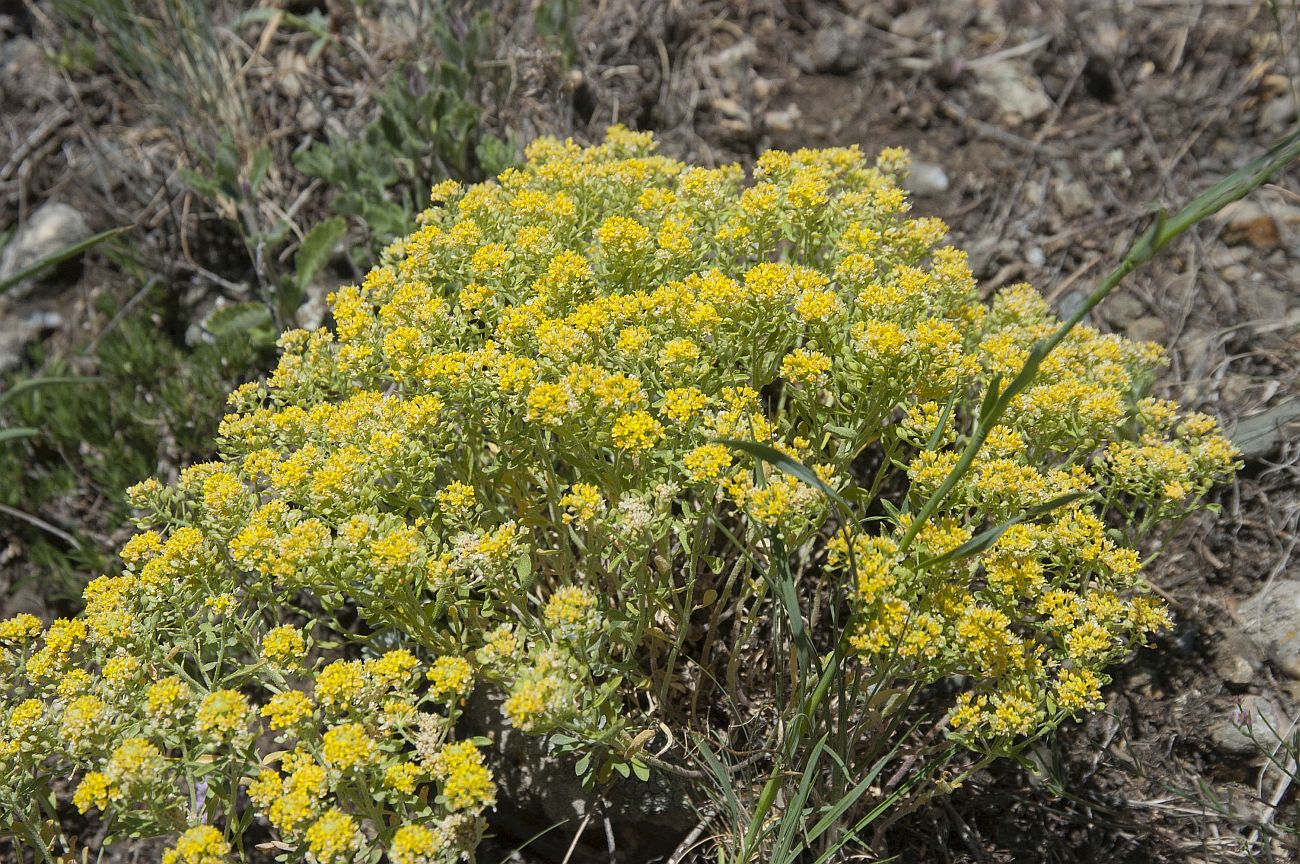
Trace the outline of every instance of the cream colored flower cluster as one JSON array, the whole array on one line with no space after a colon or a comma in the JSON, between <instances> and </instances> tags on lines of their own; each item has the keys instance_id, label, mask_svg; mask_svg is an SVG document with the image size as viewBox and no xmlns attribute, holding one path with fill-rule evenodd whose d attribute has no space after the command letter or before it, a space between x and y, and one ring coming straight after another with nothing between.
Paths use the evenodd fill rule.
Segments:
<instances>
[{"instance_id":1,"label":"cream colored flower cluster","mask_svg":"<svg viewBox=\"0 0 1300 864\"><path fill-rule=\"evenodd\" d=\"M651 136L614 127L600 147L543 139L528 147L526 164L480 186L438 185L415 233L392 245L362 283L332 295L333 329L286 332L275 374L232 393L217 462L189 467L173 486L149 482L132 491L143 530L122 549L123 572L90 583L84 615L45 627L28 616L1 623L0 769L17 795L72 777L75 805L140 832L182 834L168 861L216 861L240 846L250 813L272 826L280 848L328 864L383 850L396 863L452 861L475 846L497 791L485 753L455 730L474 687L499 689L506 722L532 733L562 732L613 765L662 722L680 731L704 727L690 694L734 687L751 706L772 701L774 684L745 661L775 614L767 568L781 555L812 561L803 586L849 617L856 664L894 682L959 681L950 725L974 749L1000 748L1099 704L1106 668L1168 622L1161 604L1142 594L1136 530L1185 514L1237 458L1211 420L1141 396L1162 359L1158 348L1079 327L993 431L977 462L924 526L912 526L919 505L954 468L988 388L1018 372L1034 343L1058 326L1043 299L1023 285L981 303L963 252L945 245L940 220L908 217L901 150L868 161L855 149L764 153L748 179L739 167L694 168L655 154ZM811 469L798 477L732 443L763 444ZM982 530L1015 523L974 554L951 555ZM823 484L863 509L835 515Z\"/></svg>"}]
</instances>

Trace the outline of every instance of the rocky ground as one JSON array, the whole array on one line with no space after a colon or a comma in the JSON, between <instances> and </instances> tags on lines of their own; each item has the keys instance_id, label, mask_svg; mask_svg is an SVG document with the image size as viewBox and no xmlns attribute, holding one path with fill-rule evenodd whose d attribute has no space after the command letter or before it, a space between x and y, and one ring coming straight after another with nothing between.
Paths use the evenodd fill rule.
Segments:
<instances>
[{"instance_id":1,"label":"rocky ground","mask_svg":"<svg viewBox=\"0 0 1300 864\"><path fill-rule=\"evenodd\" d=\"M970 250L984 290L1025 279L1067 311L1118 261L1155 207L1176 207L1294 127L1300 71L1295 5L1251 0L838 0L598 0L581 8L570 67L525 49L528 16L509 19L503 59L518 76L486 121L526 139L540 132L591 138L613 121L658 131L666 152L699 162L749 161L766 148L859 144L867 151L902 144L919 160L910 182L919 211L946 219L956 243ZM1195 861L1296 860L1300 815L1291 775L1270 765L1269 754L1284 762L1300 716L1300 335L1300 175L1294 170L1183 240L1130 280L1095 313L1099 326L1170 346L1170 363L1158 391L1221 418L1247 457L1239 481L1217 494L1220 511L1186 524L1157 548L1150 579L1178 613L1177 630L1119 672L1105 712L1042 748L1027 765L992 768L950 799L897 826L888 847L905 861ZM230 242L193 214L169 162L176 154L125 101L84 102L89 86L43 61L49 38L35 3L0 19L0 230L18 228L0 263L0 279L51 238L65 240L129 220L146 226L141 243L163 255L182 232L190 244ZM35 341L54 346L106 326L92 298L128 290L121 267L92 252L81 269L10 292L0 303L0 369L22 363ZM268 86L285 105L286 137L315 134L334 108L318 89L342 87L321 65L308 65L301 41L281 40L267 48ZM191 312L218 297L237 297L248 275L211 254L174 270ZM23 550L11 544L0 560L12 580Z\"/></svg>"}]
</instances>

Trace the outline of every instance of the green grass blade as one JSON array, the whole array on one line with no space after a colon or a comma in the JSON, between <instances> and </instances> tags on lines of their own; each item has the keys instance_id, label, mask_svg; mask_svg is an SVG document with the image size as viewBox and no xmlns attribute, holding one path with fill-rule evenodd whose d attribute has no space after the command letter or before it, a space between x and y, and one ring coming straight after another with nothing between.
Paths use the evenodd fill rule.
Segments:
<instances>
[{"instance_id":1,"label":"green grass blade","mask_svg":"<svg viewBox=\"0 0 1300 864\"><path fill-rule=\"evenodd\" d=\"M790 474L821 491L844 510L845 514L852 513L851 506L841 495L822 481L811 468L770 446L747 440L724 438L714 442L744 451L782 471Z\"/></svg>"},{"instance_id":2,"label":"green grass blade","mask_svg":"<svg viewBox=\"0 0 1300 864\"><path fill-rule=\"evenodd\" d=\"M2 443L17 439L33 437L40 434L40 430L32 427L11 427L13 428L0 429L0 443Z\"/></svg>"},{"instance_id":3,"label":"green grass blade","mask_svg":"<svg viewBox=\"0 0 1300 864\"><path fill-rule=\"evenodd\" d=\"M80 241L44 257L3 280L0 280L0 295L27 279L76 256L89 249L105 241L132 229L135 226L129 225L110 229Z\"/></svg>"},{"instance_id":4,"label":"green grass blade","mask_svg":"<svg viewBox=\"0 0 1300 864\"><path fill-rule=\"evenodd\" d=\"M99 382L97 378L89 376L46 376L25 379L15 384L6 391L0 394L0 408L19 395L27 391L53 385Z\"/></svg>"},{"instance_id":5,"label":"green grass blade","mask_svg":"<svg viewBox=\"0 0 1300 864\"><path fill-rule=\"evenodd\" d=\"M1042 504L1027 508L1023 513L1008 519L984 531L957 547L945 553L922 560L919 566L926 568L937 566L981 552L992 546L1007 530L1015 525L1038 517L1075 501L1087 497L1087 493L1077 492L1058 497Z\"/></svg>"}]
</instances>

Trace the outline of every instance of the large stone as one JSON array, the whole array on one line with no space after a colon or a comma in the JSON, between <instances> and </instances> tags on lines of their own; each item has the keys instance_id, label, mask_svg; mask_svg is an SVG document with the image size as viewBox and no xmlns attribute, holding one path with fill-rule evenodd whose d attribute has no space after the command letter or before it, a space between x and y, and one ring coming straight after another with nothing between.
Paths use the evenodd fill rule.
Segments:
<instances>
[{"instance_id":1,"label":"large stone","mask_svg":"<svg viewBox=\"0 0 1300 864\"><path fill-rule=\"evenodd\" d=\"M813 72L842 75L851 73L862 66L866 58L865 28L861 23L850 18L831 23L817 31L807 52L807 60Z\"/></svg>"},{"instance_id":2,"label":"large stone","mask_svg":"<svg viewBox=\"0 0 1300 864\"><path fill-rule=\"evenodd\" d=\"M12 371L20 366L25 360L28 346L36 342L46 334L60 327L63 322L62 316L56 311L40 308L24 308L16 310L0 310L0 375Z\"/></svg>"},{"instance_id":3,"label":"large stone","mask_svg":"<svg viewBox=\"0 0 1300 864\"><path fill-rule=\"evenodd\" d=\"M1092 214L1096 205L1095 201L1087 184L1079 180L1057 183L1052 194L1066 219L1078 219Z\"/></svg>"},{"instance_id":4,"label":"large stone","mask_svg":"<svg viewBox=\"0 0 1300 864\"><path fill-rule=\"evenodd\" d=\"M1108 321L1115 325L1123 327L1147 314L1146 306L1140 298L1121 289L1106 297L1098 307L1101 315Z\"/></svg>"},{"instance_id":5,"label":"large stone","mask_svg":"<svg viewBox=\"0 0 1300 864\"><path fill-rule=\"evenodd\" d=\"M1296 298L1275 285L1254 279L1244 279L1232 285L1237 295L1239 310L1243 319L1271 324L1285 319L1289 310L1296 303Z\"/></svg>"},{"instance_id":6,"label":"large stone","mask_svg":"<svg viewBox=\"0 0 1300 864\"><path fill-rule=\"evenodd\" d=\"M1054 106L1038 77L1034 75L1027 64L1008 60L981 66L976 72L976 92L997 104L1003 113L1024 120L1032 120L1048 112Z\"/></svg>"},{"instance_id":7,"label":"large stone","mask_svg":"<svg viewBox=\"0 0 1300 864\"><path fill-rule=\"evenodd\" d=\"M1259 672L1263 664L1263 656L1258 646L1244 633L1236 629L1230 629L1222 633L1214 648L1214 670L1225 682L1236 687L1245 687L1257 682Z\"/></svg>"},{"instance_id":8,"label":"large stone","mask_svg":"<svg viewBox=\"0 0 1300 864\"><path fill-rule=\"evenodd\" d=\"M915 40L920 40L937 29L932 18L932 11L923 5L908 11L893 19L889 26L890 32L902 37Z\"/></svg>"},{"instance_id":9,"label":"large stone","mask_svg":"<svg viewBox=\"0 0 1300 864\"><path fill-rule=\"evenodd\" d=\"M1239 609L1244 631L1267 651L1274 663L1288 676L1300 679L1300 579L1284 578L1269 583L1259 594L1242 604Z\"/></svg>"},{"instance_id":10,"label":"large stone","mask_svg":"<svg viewBox=\"0 0 1300 864\"><path fill-rule=\"evenodd\" d=\"M1258 757L1262 759L1283 741L1288 739L1292 720L1288 713L1272 700L1263 696L1251 694L1243 697L1210 728L1210 737L1216 748L1226 755L1241 757Z\"/></svg>"},{"instance_id":11,"label":"large stone","mask_svg":"<svg viewBox=\"0 0 1300 864\"><path fill-rule=\"evenodd\" d=\"M1168 332L1164 321L1158 317L1149 315L1140 317L1129 322L1125 328L1127 336L1134 341L1164 343Z\"/></svg>"},{"instance_id":12,"label":"large stone","mask_svg":"<svg viewBox=\"0 0 1300 864\"><path fill-rule=\"evenodd\" d=\"M19 229L0 253L0 283L45 258L89 237L91 232L84 216L74 208L61 202L51 201L40 206ZM9 299L19 299L30 293L46 274L37 274L6 292Z\"/></svg>"}]
</instances>

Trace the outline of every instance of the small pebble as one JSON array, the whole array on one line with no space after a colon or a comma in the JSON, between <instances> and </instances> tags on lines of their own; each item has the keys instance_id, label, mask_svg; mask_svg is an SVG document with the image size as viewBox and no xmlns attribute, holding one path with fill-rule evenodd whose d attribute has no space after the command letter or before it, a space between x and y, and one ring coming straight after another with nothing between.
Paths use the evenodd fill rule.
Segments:
<instances>
[{"instance_id":1,"label":"small pebble","mask_svg":"<svg viewBox=\"0 0 1300 864\"><path fill-rule=\"evenodd\" d=\"M942 167L938 164L926 162L917 162L912 165L911 170L904 183L904 188L917 197L926 197L940 194L948 190L950 183L948 176Z\"/></svg>"}]
</instances>

